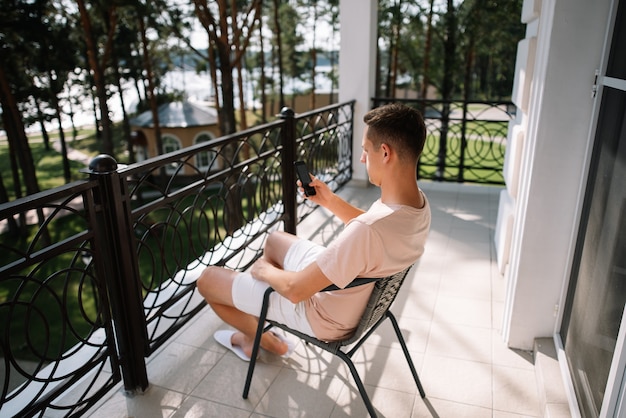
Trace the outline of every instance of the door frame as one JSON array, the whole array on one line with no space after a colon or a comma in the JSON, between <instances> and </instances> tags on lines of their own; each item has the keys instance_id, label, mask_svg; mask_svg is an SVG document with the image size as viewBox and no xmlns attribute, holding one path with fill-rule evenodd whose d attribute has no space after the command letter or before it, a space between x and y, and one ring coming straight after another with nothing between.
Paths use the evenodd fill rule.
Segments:
<instances>
[{"instance_id":1,"label":"door frame","mask_svg":"<svg viewBox=\"0 0 626 418\"><path fill-rule=\"evenodd\" d=\"M602 57L593 87L593 92L595 99L588 137L589 139L586 154L586 163L583 169L587 173L580 186L577 213L579 220L579 229L582 216L582 210L587 191L587 185L598 123L601 102L604 86L626 91L626 80L618 79L604 76L608 62L619 2L625 2L624 7L626 7L626 0L612 0L610 10L603 48ZM623 313L603 399L599 417L615 417L626 416L626 373L626 308ZM555 329L554 340L563 381L568 397L570 412L574 418L581 416L562 339L559 331L563 322L564 309L559 309L559 316ZM561 295L560 306L565 306L568 293L568 286L564 286ZM579 233L575 233L570 250L570 258L574 256Z\"/></svg>"}]
</instances>

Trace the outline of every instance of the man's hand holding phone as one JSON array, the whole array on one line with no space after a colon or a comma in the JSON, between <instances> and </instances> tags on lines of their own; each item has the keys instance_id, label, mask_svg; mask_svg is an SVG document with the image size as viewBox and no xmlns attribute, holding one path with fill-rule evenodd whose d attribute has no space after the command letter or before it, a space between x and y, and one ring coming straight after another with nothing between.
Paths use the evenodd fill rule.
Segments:
<instances>
[{"instance_id":1,"label":"man's hand holding phone","mask_svg":"<svg viewBox=\"0 0 626 418\"><path fill-rule=\"evenodd\" d=\"M298 174L297 184L300 189L305 195L307 199L321 206L326 207L330 204L330 201L336 196L326 184L310 174L306 166L303 162L296 162L296 171ZM303 178L307 181L308 188L303 187L305 184ZM298 166L305 167L298 169ZM309 191L307 194L307 188Z\"/></svg>"},{"instance_id":2,"label":"man's hand holding phone","mask_svg":"<svg viewBox=\"0 0 626 418\"><path fill-rule=\"evenodd\" d=\"M302 192L304 192L307 199L331 211L345 223L364 212L364 211L348 203L337 195L329 188L327 184L310 174L304 162L300 161L294 163L298 177L297 184Z\"/></svg>"},{"instance_id":3,"label":"man's hand holding phone","mask_svg":"<svg viewBox=\"0 0 626 418\"><path fill-rule=\"evenodd\" d=\"M304 161L295 161L294 166L302 188L303 188L304 192L307 197L313 196L317 193L314 187L310 185L311 181L312 181L311 176L307 167Z\"/></svg>"}]
</instances>

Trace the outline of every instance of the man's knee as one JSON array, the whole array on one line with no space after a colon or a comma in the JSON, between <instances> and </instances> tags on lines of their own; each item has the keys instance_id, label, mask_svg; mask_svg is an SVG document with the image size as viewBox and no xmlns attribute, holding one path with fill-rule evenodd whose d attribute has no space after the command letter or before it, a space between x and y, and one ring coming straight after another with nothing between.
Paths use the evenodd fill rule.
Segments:
<instances>
[{"instance_id":1,"label":"man's knee","mask_svg":"<svg viewBox=\"0 0 626 418\"><path fill-rule=\"evenodd\" d=\"M218 289L220 286L219 281L223 275L223 268L215 266L209 266L205 268L196 282L196 286L200 294L209 302L213 301L217 295Z\"/></svg>"},{"instance_id":2,"label":"man's knee","mask_svg":"<svg viewBox=\"0 0 626 418\"><path fill-rule=\"evenodd\" d=\"M286 253L292 244L298 239L295 235L280 231L273 231L268 235L264 249L264 255L273 262L282 266Z\"/></svg>"},{"instance_id":3,"label":"man's knee","mask_svg":"<svg viewBox=\"0 0 626 418\"><path fill-rule=\"evenodd\" d=\"M285 235L286 233L282 231L273 231L267 236L267 240L265 244L265 248L277 246L276 245L281 242L285 239Z\"/></svg>"}]
</instances>

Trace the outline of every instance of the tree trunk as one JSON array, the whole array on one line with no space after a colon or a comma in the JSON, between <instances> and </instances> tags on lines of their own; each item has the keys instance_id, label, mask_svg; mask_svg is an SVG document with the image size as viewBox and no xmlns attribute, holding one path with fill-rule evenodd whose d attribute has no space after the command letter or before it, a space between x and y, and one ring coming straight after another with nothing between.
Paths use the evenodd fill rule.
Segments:
<instances>
[{"instance_id":1,"label":"tree trunk","mask_svg":"<svg viewBox=\"0 0 626 418\"><path fill-rule=\"evenodd\" d=\"M472 34L469 42L468 49L466 52L466 58L464 76L464 89L463 94L464 102L468 102L472 97L472 91L471 87L472 81L472 71L474 63L474 59L475 55L474 53L475 43L474 35Z\"/></svg>"},{"instance_id":2,"label":"tree trunk","mask_svg":"<svg viewBox=\"0 0 626 418\"><path fill-rule=\"evenodd\" d=\"M217 68L215 54L215 44L210 44L208 48L209 57L210 65L210 73L214 91L214 105L218 115L218 127L222 130L221 117L220 93L219 90L217 72ZM224 132L220 131L221 135L224 135Z\"/></svg>"},{"instance_id":3,"label":"tree trunk","mask_svg":"<svg viewBox=\"0 0 626 418\"><path fill-rule=\"evenodd\" d=\"M399 36L401 20L402 20L401 11L402 4L401 0L397 0L394 6L394 12L392 18L391 33L389 65L388 91L387 96L391 98L395 98L396 93L398 57L399 53Z\"/></svg>"},{"instance_id":4,"label":"tree trunk","mask_svg":"<svg viewBox=\"0 0 626 418\"><path fill-rule=\"evenodd\" d=\"M58 98L54 97L53 100L53 104L55 111L56 117L58 121L59 134L59 138L61 149L62 162L64 178L66 184L71 182L71 173L67 151L65 136L63 129L61 118L61 111L60 107L58 103Z\"/></svg>"},{"instance_id":5,"label":"tree trunk","mask_svg":"<svg viewBox=\"0 0 626 418\"><path fill-rule=\"evenodd\" d=\"M246 105L243 90L244 90L243 83L242 68L241 59L237 64L237 68L239 96L239 103L240 125L240 129L243 130L247 129ZM244 159L250 158L250 145L247 141L243 144L243 148L242 150Z\"/></svg>"},{"instance_id":6,"label":"tree trunk","mask_svg":"<svg viewBox=\"0 0 626 418\"><path fill-rule=\"evenodd\" d=\"M41 107L40 102L38 97L35 97L35 102L37 110L38 120L41 130L44 146L44 147L46 151L50 150L49 137L47 130L45 126L45 120L42 110L41 112Z\"/></svg>"},{"instance_id":7,"label":"tree trunk","mask_svg":"<svg viewBox=\"0 0 626 418\"><path fill-rule=\"evenodd\" d=\"M144 65L146 72L148 84L148 89L146 93L149 102L152 115L155 132L157 151L158 155L163 154L163 146L158 111L158 107L157 98L154 92L155 90L152 68L149 52L145 24L143 16L138 16L142 46Z\"/></svg>"},{"instance_id":8,"label":"tree trunk","mask_svg":"<svg viewBox=\"0 0 626 418\"><path fill-rule=\"evenodd\" d=\"M335 75L335 54L333 48L329 48L330 50L330 72L331 76L330 97L330 103L334 103L334 93L336 85L336 81L337 77ZM332 14L332 18L331 25L332 29L331 44L332 45L337 33L337 27L336 29L337 23L336 14L333 8Z\"/></svg>"},{"instance_id":9,"label":"tree trunk","mask_svg":"<svg viewBox=\"0 0 626 418\"><path fill-rule=\"evenodd\" d=\"M267 106L266 85L265 66L265 62L264 41L262 20L260 20L259 27L259 38L260 48L259 57L260 77L260 81L259 81L261 89L260 93L261 101L261 122L266 124L267 120Z\"/></svg>"},{"instance_id":10,"label":"tree trunk","mask_svg":"<svg viewBox=\"0 0 626 418\"><path fill-rule=\"evenodd\" d=\"M15 237L19 236L20 232L18 224L12 215L7 218L8 233L10 237ZM9 202L8 194L5 186L3 180L1 173L0 174L0 204Z\"/></svg>"},{"instance_id":11,"label":"tree trunk","mask_svg":"<svg viewBox=\"0 0 626 418\"><path fill-rule=\"evenodd\" d=\"M279 14L280 0L274 0L274 23L276 30L275 36L276 36L277 59L278 63L279 79L279 112L285 106L284 87L284 82L283 77L284 71L283 67L282 54L281 26L280 23Z\"/></svg>"},{"instance_id":12,"label":"tree trunk","mask_svg":"<svg viewBox=\"0 0 626 418\"><path fill-rule=\"evenodd\" d=\"M429 74L430 54L432 46L432 22L433 14L434 0L430 0L430 5L428 17L427 22L427 29L425 46L424 55L423 76L421 88L421 95L420 93L422 99L427 99L428 87L430 82L429 78Z\"/></svg>"},{"instance_id":13,"label":"tree trunk","mask_svg":"<svg viewBox=\"0 0 626 418\"><path fill-rule=\"evenodd\" d=\"M123 119L122 125L124 138L126 142L128 154L128 163L135 163L135 158L132 140L131 137L131 129L127 113L125 108L125 104L123 96L123 92L121 84L121 76L119 72L119 67L117 58L117 54L113 54L114 65L113 65L115 74L116 86L118 90Z\"/></svg>"},{"instance_id":14,"label":"tree trunk","mask_svg":"<svg viewBox=\"0 0 626 418\"><path fill-rule=\"evenodd\" d=\"M311 58L312 62L311 67L311 84L310 105L310 109L316 109L316 68L317 62L316 39L316 25L318 17L317 2L313 2L313 22L312 39Z\"/></svg>"},{"instance_id":15,"label":"tree trunk","mask_svg":"<svg viewBox=\"0 0 626 418\"><path fill-rule=\"evenodd\" d=\"M222 100L222 105L219 112L222 135L228 135L236 132L236 127L234 103L234 84L233 80L232 67L229 59L230 51L227 47L219 45L218 48L218 52L220 64L220 68Z\"/></svg>"},{"instance_id":16,"label":"tree trunk","mask_svg":"<svg viewBox=\"0 0 626 418\"><path fill-rule=\"evenodd\" d=\"M2 105L4 122L8 140L12 143L20 165L27 193L28 195L40 192L37 180L35 167L22 120L22 116L19 110L8 81L3 66L0 64L0 98Z\"/></svg>"},{"instance_id":17,"label":"tree trunk","mask_svg":"<svg viewBox=\"0 0 626 418\"><path fill-rule=\"evenodd\" d=\"M16 152L13 139L16 135L13 131L13 124L10 122L8 110L4 109L5 105L2 103L3 112L1 113L4 128L7 133L8 146L11 172L13 183L13 187L16 199L22 198L22 193L21 180L19 174L19 165L16 159ZM20 231L26 235L26 218L25 213L19 213L19 223L22 227ZM0 102L5 104L5 102L1 95L4 95L0 89ZM7 194L7 202L8 200L8 192Z\"/></svg>"},{"instance_id":18,"label":"tree trunk","mask_svg":"<svg viewBox=\"0 0 626 418\"><path fill-rule=\"evenodd\" d=\"M238 93L240 118L240 124L241 130L247 129L247 125L246 110L244 94L242 70L242 64L243 58L236 61L235 65L237 72ZM233 28L233 32L238 32L238 28L234 25L236 25L237 18L236 13L237 11L233 4L231 8L231 16ZM240 40L238 36L233 36L233 43L236 51L241 51L241 47Z\"/></svg>"},{"instance_id":19,"label":"tree trunk","mask_svg":"<svg viewBox=\"0 0 626 418\"><path fill-rule=\"evenodd\" d=\"M89 93L92 103L92 107L95 127L96 135L97 140L101 140L102 136L102 125L101 120L97 112L98 106L96 98L96 94L94 92L94 88L91 88ZM93 82L93 77L89 76L88 79ZM95 87L95 83L92 83L92 87Z\"/></svg>"},{"instance_id":20,"label":"tree trunk","mask_svg":"<svg viewBox=\"0 0 626 418\"><path fill-rule=\"evenodd\" d=\"M442 96L443 100L451 100L454 88L454 74L456 63L456 32L457 28L456 21L456 12L454 8L453 0L447 0L447 10L445 18L445 25L446 37L444 43L444 64L442 86Z\"/></svg>"},{"instance_id":21,"label":"tree trunk","mask_svg":"<svg viewBox=\"0 0 626 418\"><path fill-rule=\"evenodd\" d=\"M111 155L114 153L112 137L111 123L109 115L109 111L107 101L107 95L104 71L98 60L98 55L90 18L87 10L85 6L84 0L77 0L81 18L81 23L83 27L87 49L88 61L93 74L100 111L100 117L102 125L102 152Z\"/></svg>"},{"instance_id":22,"label":"tree trunk","mask_svg":"<svg viewBox=\"0 0 626 418\"><path fill-rule=\"evenodd\" d=\"M140 79L136 78L134 80L135 89L137 93L137 96L139 100L139 102L142 102L146 100L145 96L145 89L144 87L143 92L144 94L142 94L142 89L139 88L140 83L141 84L143 88L143 84Z\"/></svg>"},{"instance_id":23,"label":"tree trunk","mask_svg":"<svg viewBox=\"0 0 626 418\"><path fill-rule=\"evenodd\" d=\"M59 138L61 149L62 163L64 178L66 184L71 182L71 174L64 132L62 124L61 115L61 109L59 104L59 100L56 94L57 88L56 90L54 83L58 82L55 80L53 74L49 69L48 73L48 77L51 84L50 89L51 99L51 103L54 109L56 118L58 122L59 134Z\"/></svg>"},{"instance_id":24,"label":"tree trunk","mask_svg":"<svg viewBox=\"0 0 626 418\"><path fill-rule=\"evenodd\" d=\"M243 130L247 129L246 104L243 89L244 91L243 80L243 76L242 72L241 63L238 63L237 68L237 75L239 102L240 127L242 131Z\"/></svg>"},{"instance_id":25,"label":"tree trunk","mask_svg":"<svg viewBox=\"0 0 626 418\"><path fill-rule=\"evenodd\" d=\"M393 37L390 61L390 73L388 87L388 97L392 98L396 98L397 73L398 53L398 34L399 28L394 24L392 31L392 37Z\"/></svg>"},{"instance_id":26,"label":"tree trunk","mask_svg":"<svg viewBox=\"0 0 626 418\"><path fill-rule=\"evenodd\" d=\"M8 110L3 110L2 116L4 127L7 133L8 146L10 163L15 198L18 199L22 197L22 189L21 180L19 172L19 163L16 157L17 152L14 138L18 135L14 131L13 123L10 122L10 116Z\"/></svg>"},{"instance_id":27,"label":"tree trunk","mask_svg":"<svg viewBox=\"0 0 626 418\"><path fill-rule=\"evenodd\" d=\"M436 177L439 180L443 180L445 175L445 168L447 156L447 137L449 126L450 106L449 102L452 98L454 86L455 55L456 49L456 14L454 7L453 0L447 0L447 9L445 19L445 27L446 35L444 43L444 64L442 86L442 98L444 102L442 112L438 159L438 167Z\"/></svg>"},{"instance_id":28,"label":"tree trunk","mask_svg":"<svg viewBox=\"0 0 626 418\"><path fill-rule=\"evenodd\" d=\"M382 62L381 57L380 48L376 47L375 82L375 97L382 97ZM381 35L380 28L377 28L376 42L377 46L380 39Z\"/></svg>"},{"instance_id":29,"label":"tree trunk","mask_svg":"<svg viewBox=\"0 0 626 418\"><path fill-rule=\"evenodd\" d=\"M72 142L74 142L77 138L78 131L77 130L74 119L74 113L72 99L72 95L70 94L70 90L68 90L68 95L67 93L68 99L69 111L68 115L70 119L72 131Z\"/></svg>"},{"instance_id":30,"label":"tree trunk","mask_svg":"<svg viewBox=\"0 0 626 418\"><path fill-rule=\"evenodd\" d=\"M22 120L22 116L20 112L10 87L9 82L2 64L3 58L0 53L0 104L2 107L2 116L6 132L13 165L15 170L17 170L14 158L14 154L16 154L21 168L25 186L28 195L36 194L39 190L34 163ZM36 211L38 219L38 224L43 227L42 234L42 241L45 245L50 243L50 236L48 230L44 225L45 219L42 208L38 208ZM20 215L22 230L25 234L25 214Z\"/></svg>"}]
</instances>

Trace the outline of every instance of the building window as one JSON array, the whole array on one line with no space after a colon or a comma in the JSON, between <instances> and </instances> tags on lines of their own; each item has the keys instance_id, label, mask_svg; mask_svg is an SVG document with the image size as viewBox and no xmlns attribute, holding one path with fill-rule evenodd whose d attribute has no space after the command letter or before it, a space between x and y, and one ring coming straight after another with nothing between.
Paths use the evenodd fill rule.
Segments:
<instances>
[{"instance_id":1,"label":"building window","mask_svg":"<svg viewBox=\"0 0 626 418\"><path fill-rule=\"evenodd\" d=\"M204 171L214 171L220 169L222 165L217 157L217 152L212 150L206 150L208 151L203 151L196 154L196 164L198 169ZM209 141L213 139L212 135L208 133L204 132L197 136L195 140L196 144Z\"/></svg>"},{"instance_id":2,"label":"building window","mask_svg":"<svg viewBox=\"0 0 626 418\"><path fill-rule=\"evenodd\" d=\"M163 149L163 153L167 154L181 149L181 143L179 139L173 136L168 135L164 135L162 139ZM168 164L165 169L167 174L171 174L175 173L181 163L173 162Z\"/></svg>"}]
</instances>

